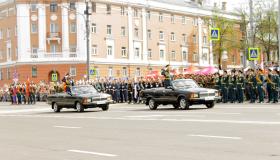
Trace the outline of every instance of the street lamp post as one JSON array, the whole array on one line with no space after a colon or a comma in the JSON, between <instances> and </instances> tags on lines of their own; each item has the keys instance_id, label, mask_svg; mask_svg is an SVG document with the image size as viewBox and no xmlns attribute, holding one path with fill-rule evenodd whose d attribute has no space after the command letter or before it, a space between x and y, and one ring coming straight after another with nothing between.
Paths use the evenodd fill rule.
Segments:
<instances>
[{"instance_id":1,"label":"street lamp post","mask_svg":"<svg viewBox=\"0 0 280 160\"><path fill-rule=\"evenodd\" d=\"M90 55L89 48L90 50L89 44L90 46L89 42L90 44L90 35L89 31L90 33L89 22L89 17L91 14L90 8L89 4L90 0L85 0L86 6L86 11L85 9L84 13L86 16L86 43L87 55L86 66L87 80L89 80L90 76L89 70L90 66Z\"/></svg>"}]
</instances>

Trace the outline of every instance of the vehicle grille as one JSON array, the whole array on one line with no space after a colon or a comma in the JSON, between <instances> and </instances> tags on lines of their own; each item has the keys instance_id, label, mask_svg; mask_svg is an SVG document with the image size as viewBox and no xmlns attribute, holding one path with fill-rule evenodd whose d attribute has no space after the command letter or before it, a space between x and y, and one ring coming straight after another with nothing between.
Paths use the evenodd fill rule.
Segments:
<instances>
[{"instance_id":1,"label":"vehicle grille","mask_svg":"<svg viewBox=\"0 0 280 160\"><path fill-rule=\"evenodd\" d=\"M215 96L215 93L201 93L199 94L200 98L204 98L210 96Z\"/></svg>"},{"instance_id":2,"label":"vehicle grille","mask_svg":"<svg viewBox=\"0 0 280 160\"><path fill-rule=\"evenodd\" d=\"M92 101L102 101L107 100L107 98L93 98Z\"/></svg>"}]
</instances>

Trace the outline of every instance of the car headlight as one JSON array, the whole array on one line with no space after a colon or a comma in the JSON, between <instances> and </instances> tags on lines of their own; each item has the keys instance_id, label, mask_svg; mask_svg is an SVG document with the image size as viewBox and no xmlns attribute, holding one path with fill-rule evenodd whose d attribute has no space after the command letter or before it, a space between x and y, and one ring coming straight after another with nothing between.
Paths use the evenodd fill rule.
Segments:
<instances>
[{"instance_id":1,"label":"car headlight","mask_svg":"<svg viewBox=\"0 0 280 160\"><path fill-rule=\"evenodd\" d=\"M107 99L108 101L112 100L112 97L110 95Z\"/></svg>"},{"instance_id":2,"label":"car headlight","mask_svg":"<svg viewBox=\"0 0 280 160\"><path fill-rule=\"evenodd\" d=\"M219 96L219 92L217 90L215 93L215 97L218 97Z\"/></svg>"},{"instance_id":3,"label":"car headlight","mask_svg":"<svg viewBox=\"0 0 280 160\"><path fill-rule=\"evenodd\" d=\"M199 94L197 93L193 93L192 96L192 98L199 98Z\"/></svg>"},{"instance_id":4,"label":"car headlight","mask_svg":"<svg viewBox=\"0 0 280 160\"><path fill-rule=\"evenodd\" d=\"M84 98L83 101L83 103L90 103L91 102L91 98Z\"/></svg>"}]
</instances>

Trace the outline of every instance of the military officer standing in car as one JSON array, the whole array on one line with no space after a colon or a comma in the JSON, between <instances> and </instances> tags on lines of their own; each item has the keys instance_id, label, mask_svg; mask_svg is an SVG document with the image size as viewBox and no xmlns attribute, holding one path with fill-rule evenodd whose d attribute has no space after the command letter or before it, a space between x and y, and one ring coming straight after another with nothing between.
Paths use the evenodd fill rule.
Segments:
<instances>
[{"instance_id":1,"label":"military officer standing in car","mask_svg":"<svg viewBox=\"0 0 280 160\"><path fill-rule=\"evenodd\" d=\"M171 80L170 69L170 65L169 64L165 66L166 67L161 70L161 75L165 76L164 77L164 87L167 88L169 86L171 86Z\"/></svg>"}]
</instances>

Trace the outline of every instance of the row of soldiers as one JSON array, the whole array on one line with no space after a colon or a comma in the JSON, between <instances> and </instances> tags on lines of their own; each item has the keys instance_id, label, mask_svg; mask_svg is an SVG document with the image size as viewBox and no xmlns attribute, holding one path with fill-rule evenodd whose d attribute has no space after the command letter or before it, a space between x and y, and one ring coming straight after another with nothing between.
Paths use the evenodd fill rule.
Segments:
<instances>
[{"instance_id":1,"label":"row of soldiers","mask_svg":"<svg viewBox=\"0 0 280 160\"><path fill-rule=\"evenodd\" d=\"M179 75L172 77L173 80L178 79L187 78L194 79L201 87L212 88L219 90L221 94L223 103L229 103L227 102L236 103L234 102L242 103L245 101L249 101L254 104L258 100L259 103L263 103L266 96L268 100L267 103L277 103L279 98L279 94L280 82L279 72L273 70L269 70L265 76L262 69L256 71L251 69L244 73L240 70L234 70L230 72L224 71L223 75L218 73L211 75ZM160 87L164 87L165 84L162 78L152 79L146 79L142 78L138 80L128 80L116 79L112 81L106 80L100 80L94 83L91 83L98 91L112 95L114 102L119 103L123 102L134 103L139 103L139 94L141 90Z\"/></svg>"},{"instance_id":2,"label":"row of soldiers","mask_svg":"<svg viewBox=\"0 0 280 160\"><path fill-rule=\"evenodd\" d=\"M142 79L138 80L128 80L116 79L112 81L106 80L107 81L101 80L95 83L89 83L91 84L100 92L106 93L111 95L115 103L140 103L140 95L141 90L152 88L164 87L164 85L161 79L151 80L152 79L146 80Z\"/></svg>"},{"instance_id":3,"label":"row of soldiers","mask_svg":"<svg viewBox=\"0 0 280 160\"><path fill-rule=\"evenodd\" d=\"M251 69L244 73L242 71L234 70L230 72L224 71L223 75L217 74L219 73L213 75L209 85L213 85L211 87L221 91L222 97L222 102L225 103L229 102L233 103L237 102L242 103L246 100L250 101L250 103L255 103L258 99L258 103L265 103L265 97L267 97L267 103L278 103L279 95L280 82L280 78L279 71L272 70L268 70L268 74L264 74L264 71L261 69L255 70Z\"/></svg>"}]
</instances>

